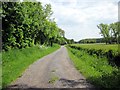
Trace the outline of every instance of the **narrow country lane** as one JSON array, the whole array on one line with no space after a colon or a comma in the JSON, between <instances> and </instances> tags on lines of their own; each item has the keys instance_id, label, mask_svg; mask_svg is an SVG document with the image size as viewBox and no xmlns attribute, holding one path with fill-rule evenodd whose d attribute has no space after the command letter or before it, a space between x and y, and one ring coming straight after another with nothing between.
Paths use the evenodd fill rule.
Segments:
<instances>
[{"instance_id":1,"label":"narrow country lane","mask_svg":"<svg viewBox=\"0 0 120 90\"><path fill-rule=\"evenodd\" d=\"M61 47L61 48L53 53L48 55L37 61L28 67L28 70L27 68L21 77L20 77L14 82L8 87L10 88L89 88L93 87L92 85L88 83L84 77L77 71L73 65L73 64L68 55L66 47L62 46Z\"/></svg>"}]
</instances>

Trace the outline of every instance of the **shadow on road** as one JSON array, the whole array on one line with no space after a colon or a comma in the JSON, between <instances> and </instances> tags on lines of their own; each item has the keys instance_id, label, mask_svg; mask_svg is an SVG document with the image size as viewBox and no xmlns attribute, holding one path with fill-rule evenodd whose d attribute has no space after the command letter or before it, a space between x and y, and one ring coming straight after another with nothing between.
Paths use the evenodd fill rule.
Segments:
<instances>
[{"instance_id":1,"label":"shadow on road","mask_svg":"<svg viewBox=\"0 0 120 90\"><path fill-rule=\"evenodd\" d=\"M95 87L94 87L84 79L73 80L69 80L64 78L62 78L58 80L60 81L58 82L62 83L62 84L61 88L47 88L49 87L43 88L37 88L34 86L30 87L26 84L20 84L12 85L8 87L3 89L4 90L47 90L45 89L52 90L84 90L82 89L87 90L96 90ZM78 86L76 89L76 85L77 87L78 85L82 87L78 88Z\"/></svg>"},{"instance_id":2,"label":"shadow on road","mask_svg":"<svg viewBox=\"0 0 120 90\"><path fill-rule=\"evenodd\" d=\"M90 84L84 79L74 80L70 80L62 78L59 80L63 85L63 86L74 87L78 85L85 86L90 86Z\"/></svg>"}]
</instances>

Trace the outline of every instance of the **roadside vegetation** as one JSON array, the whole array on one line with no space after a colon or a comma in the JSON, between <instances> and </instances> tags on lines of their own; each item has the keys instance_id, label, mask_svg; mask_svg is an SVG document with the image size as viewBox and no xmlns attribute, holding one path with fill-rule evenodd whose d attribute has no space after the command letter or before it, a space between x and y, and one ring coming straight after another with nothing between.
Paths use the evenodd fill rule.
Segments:
<instances>
[{"instance_id":1,"label":"roadside vegetation","mask_svg":"<svg viewBox=\"0 0 120 90\"><path fill-rule=\"evenodd\" d=\"M98 50L100 45L98 45L98 48L96 47L97 45L70 45L72 46L67 46L69 54L69 55L75 66L87 79L88 81L97 87L108 88L120 88L120 77L119 79L120 75L120 71L119 67L114 64L109 63L109 61L108 57L98 56L95 54L95 50ZM105 48L101 45L101 51L104 52ZM94 54L91 49L91 48L93 49L94 47ZM106 48L108 52L110 49L110 48ZM112 49L116 50L116 46L115 48ZM108 47L110 47L109 45ZM103 47L103 50L102 48ZM81 49L82 48L84 49Z\"/></svg>"},{"instance_id":2,"label":"roadside vegetation","mask_svg":"<svg viewBox=\"0 0 120 90\"><path fill-rule=\"evenodd\" d=\"M58 27L57 23L55 22L55 18L53 17L52 19L52 15L53 13L52 8L50 4L47 4L43 6L41 2L1 2L2 4L2 40L2 49L6 51L11 50L9 49L19 48L19 49L33 46L34 45L38 45L36 44L51 46L55 43L61 44L72 43L73 40L68 40L70 39L65 38L65 31Z\"/></svg>"},{"instance_id":3,"label":"roadside vegetation","mask_svg":"<svg viewBox=\"0 0 120 90\"><path fill-rule=\"evenodd\" d=\"M44 7L40 2L6 2L2 2L2 21L3 25L2 26L2 49L6 51L11 50L9 49L19 48L19 49L33 46L34 45L40 44L41 45L45 45L52 46L54 42L59 44L64 43L64 34L65 34L64 30L63 30L57 26L57 24L54 20L54 18L51 18L53 12L52 11L51 6L50 4L46 4Z\"/></svg>"},{"instance_id":4,"label":"roadside vegetation","mask_svg":"<svg viewBox=\"0 0 120 90\"><path fill-rule=\"evenodd\" d=\"M2 67L3 69L3 76L2 78L3 80L2 84L3 82L3 87L4 87L8 85L13 81L16 80L17 77L21 76L21 75L26 68L35 61L48 54L51 53L59 48L60 46L55 44L55 45L52 46L54 47L46 47L42 46L44 47L36 46L30 47L22 49L15 49L5 52L2 53L3 57L2 55L3 61L3 65L2 63L3 67Z\"/></svg>"},{"instance_id":5,"label":"roadside vegetation","mask_svg":"<svg viewBox=\"0 0 120 90\"><path fill-rule=\"evenodd\" d=\"M104 45L106 44L71 44L73 45L68 45L72 48L76 48L74 49L82 50L89 54L89 55L98 56L96 57L101 58L106 57L108 61L111 65L115 65L120 66L120 62L119 59L120 57L118 49L118 45L116 44Z\"/></svg>"}]
</instances>

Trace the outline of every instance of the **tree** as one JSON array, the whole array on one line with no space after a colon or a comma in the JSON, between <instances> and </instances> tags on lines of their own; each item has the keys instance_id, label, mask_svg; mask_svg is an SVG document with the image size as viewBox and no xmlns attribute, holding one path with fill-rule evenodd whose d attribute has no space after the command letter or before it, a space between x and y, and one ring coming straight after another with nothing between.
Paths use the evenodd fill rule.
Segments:
<instances>
[{"instance_id":1,"label":"tree","mask_svg":"<svg viewBox=\"0 0 120 90\"><path fill-rule=\"evenodd\" d=\"M100 34L104 37L106 44L109 43L110 45L111 42L110 38L111 40L110 35L109 31L110 31L109 25L101 23L102 24L97 25L97 26L100 30L101 31Z\"/></svg>"},{"instance_id":2,"label":"tree","mask_svg":"<svg viewBox=\"0 0 120 90\"><path fill-rule=\"evenodd\" d=\"M119 30L118 32L119 28L118 30L119 23L118 22L110 24L110 27L113 34L112 35L113 42L119 43L118 42L118 36Z\"/></svg>"},{"instance_id":3,"label":"tree","mask_svg":"<svg viewBox=\"0 0 120 90\"><path fill-rule=\"evenodd\" d=\"M104 38L105 42L106 40L106 44L109 43L109 44L114 43L119 43L119 38L120 34L119 30L120 24L119 22L115 22L115 23L108 24L104 24L102 23L96 26L100 29L101 32L100 33Z\"/></svg>"},{"instance_id":4,"label":"tree","mask_svg":"<svg viewBox=\"0 0 120 90\"><path fill-rule=\"evenodd\" d=\"M3 44L2 45L4 50L8 50L12 48L23 48L32 46L38 44L50 45L52 46L54 42L56 43L60 43L55 41L58 39L62 39L61 40L64 38L64 34L65 32L57 26L56 22L51 17L52 13L51 5L49 4L44 5L46 6L42 6L40 2L21 2L23 3L17 2L4 2L2 3L3 5L2 9L3 11L2 17L3 25L3 32L2 30L3 36L2 35L3 40Z\"/></svg>"},{"instance_id":5,"label":"tree","mask_svg":"<svg viewBox=\"0 0 120 90\"><path fill-rule=\"evenodd\" d=\"M3 22L2 27L3 31L2 32L3 35L2 36L3 44L3 48L7 50L8 49L13 48L11 47L16 47L17 45L16 40L17 42L17 35L19 37L20 34L18 32L19 30L18 29L21 24L21 18L22 20L21 15L19 12L20 12L20 9L17 8L20 8L19 4L15 2L12 3L8 2L3 2L2 5L3 9L2 20L2 24Z\"/></svg>"}]
</instances>

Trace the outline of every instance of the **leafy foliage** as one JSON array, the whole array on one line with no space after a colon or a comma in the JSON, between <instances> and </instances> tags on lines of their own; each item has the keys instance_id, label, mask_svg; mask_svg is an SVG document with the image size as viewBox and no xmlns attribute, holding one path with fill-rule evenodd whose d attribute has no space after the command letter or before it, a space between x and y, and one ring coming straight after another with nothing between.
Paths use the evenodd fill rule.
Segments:
<instances>
[{"instance_id":1,"label":"leafy foliage","mask_svg":"<svg viewBox=\"0 0 120 90\"><path fill-rule=\"evenodd\" d=\"M120 22L116 22L111 24L107 25L109 24L104 24L102 23L96 26L100 29L100 34L103 36L106 43L106 44L109 43L109 44L114 43L120 43L118 41L120 40L118 40L120 32L119 34L119 32Z\"/></svg>"},{"instance_id":2,"label":"leafy foliage","mask_svg":"<svg viewBox=\"0 0 120 90\"><path fill-rule=\"evenodd\" d=\"M51 5L49 4L44 5L46 6L42 6L40 2L21 2L23 3L17 2L2 2L2 12L3 10L2 17L2 28L3 26L2 34L3 42L2 46L4 50L8 50L14 48L23 48L31 46L38 44L52 45L50 46L52 46L54 42L59 43L55 40L59 39L61 40L63 39L63 35L60 34L62 33L64 34L65 32L59 28L54 20L55 19L51 19L52 12Z\"/></svg>"}]
</instances>

